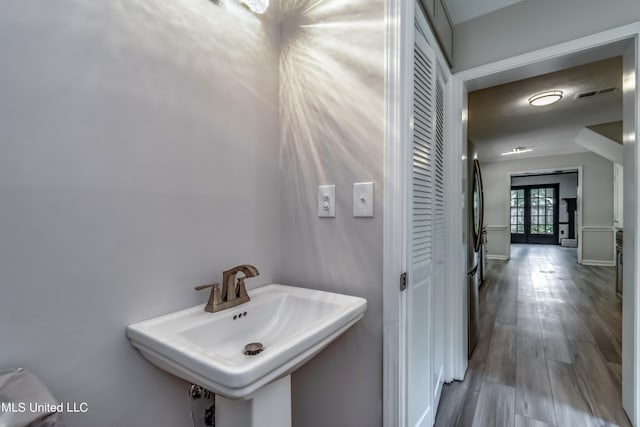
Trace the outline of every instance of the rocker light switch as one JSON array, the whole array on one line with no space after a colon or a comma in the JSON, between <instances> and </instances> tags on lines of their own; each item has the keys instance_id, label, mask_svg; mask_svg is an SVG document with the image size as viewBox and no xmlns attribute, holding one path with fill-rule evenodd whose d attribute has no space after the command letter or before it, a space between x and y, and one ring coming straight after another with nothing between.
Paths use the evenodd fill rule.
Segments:
<instances>
[{"instance_id":1,"label":"rocker light switch","mask_svg":"<svg viewBox=\"0 0 640 427\"><path fill-rule=\"evenodd\" d=\"M324 185L318 187L318 217L335 217L335 185Z\"/></svg>"},{"instance_id":2,"label":"rocker light switch","mask_svg":"<svg viewBox=\"0 0 640 427\"><path fill-rule=\"evenodd\" d=\"M354 183L353 188L353 217L373 217L374 189L374 182L365 182L363 183Z\"/></svg>"}]
</instances>

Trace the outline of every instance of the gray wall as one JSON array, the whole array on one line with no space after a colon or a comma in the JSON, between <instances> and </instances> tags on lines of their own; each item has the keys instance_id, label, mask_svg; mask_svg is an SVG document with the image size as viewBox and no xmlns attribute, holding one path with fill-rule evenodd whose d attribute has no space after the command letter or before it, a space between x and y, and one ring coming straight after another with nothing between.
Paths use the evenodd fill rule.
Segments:
<instances>
[{"instance_id":1,"label":"gray wall","mask_svg":"<svg viewBox=\"0 0 640 427\"><path fill-rule=\"evenodd\" d=\"M297 12L306 2L297 1L297 8L288 9L283 3L283 22L280 76L280 91L282 150L282 259L278 277L283 283L340 292L365 297L369 303L365 317L342 337L293 375L293 425L303 427L323 427L380 426L382 422L382 228L384 113L384 2L380 0L330 0L320 4L308 16ZM375 181L374 218L352 218L352 183L361 181ZM321 184L336 184L336 218L317 218L317 187ZM348 18L348 25L320 25Z\"/></svg>"},{"instance_id":2,"label":"gray wall","mask_svg":"<svg viewBox=\"0 0 640 427\"><path fill-rule=\"evenodd\" d=\"M277 28L268 18L262 22L234 2L137 0L133 1L20 0L4 2L0 20L0 320L0 368L22 366L38 373L59 400L89 402L87 415L64 415L69 427L104 426L179 427L191 425L186 384L150 365L129 345L124 328L131 322L205 302L208 295L196 293L192 286L220 279L222 269L238 263L253 262L263 275L248 282L249 287L273 281L279 258L278 91L277 41L264 31Z\"/></svg>"},{"instance_id":3,"label":"gray wall","mask_svg":"<svg viewBox=\"0 0 640 427\"><path fill-rule=\"evenodd\" d=\"M507 214L509 181L509 172L516 172L542 170L564 167L583 166L583 211L582 226L591 227L613 227L613 163L593 153L578 153L574 154L482 163L485 204L485 222L488 228L488 254L498 256L504 256L508 253L509 235ZM607 233L593 230L583 235L583 259L606 262L613 260L613 235L611 230ZM598 232L598 237L592 236Z\"/></svg>"},{"instance_id":4,"label":"gray wall","mask_svg":"<svg viewBox=\"0 0 640 427\"><path fill-rule=\"evenodd\" d=\"M574 39L640 20L640 3L636 0L614 0L610 1L590 0L526 0L477 18L456 25L454 29L454 62L456 71L467 69L477 66Z\"/></svg>"}]
</instances>

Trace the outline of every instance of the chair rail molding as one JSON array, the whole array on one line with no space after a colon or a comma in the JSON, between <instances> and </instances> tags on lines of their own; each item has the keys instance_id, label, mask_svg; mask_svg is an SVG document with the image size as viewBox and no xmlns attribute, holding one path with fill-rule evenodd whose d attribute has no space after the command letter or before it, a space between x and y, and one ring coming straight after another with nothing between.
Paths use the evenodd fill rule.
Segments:
<instances>
[{"instance_id":1,"label":"chair rail molding","mask_svg":"<svg viewBox=\"0 0 640 427\"><path fill-rule=\"evenodd\" d=\"M595 226L585 225L587 226L582 226L581 229L582 231L595 232L611 232L615 231L615 227L613 225L605 226Z\"/></svg>"}]
</instances>

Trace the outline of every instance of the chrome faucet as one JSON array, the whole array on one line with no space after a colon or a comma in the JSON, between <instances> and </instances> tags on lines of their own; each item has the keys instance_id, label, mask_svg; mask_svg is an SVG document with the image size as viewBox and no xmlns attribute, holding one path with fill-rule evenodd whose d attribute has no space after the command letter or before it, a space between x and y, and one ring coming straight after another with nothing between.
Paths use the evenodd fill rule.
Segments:
<instances>
[{"instance_id":1,"label":"chrome faucet","mask_svg":"<svg viewBox=\"0 0 640 427\"><path fill-rule=\"evenodd\" d=\"M201 290L212 287L208 302L205 307L205 311L213 313L248 302L250 299L246 290L244 279L260 275L257 268L251 265L239 265L223 272L222 291L218 283L203 285L195 287L196 290ZM241 272L244 274L244 277L236 279L237 274Z\"/></svg>"}]
</instances>

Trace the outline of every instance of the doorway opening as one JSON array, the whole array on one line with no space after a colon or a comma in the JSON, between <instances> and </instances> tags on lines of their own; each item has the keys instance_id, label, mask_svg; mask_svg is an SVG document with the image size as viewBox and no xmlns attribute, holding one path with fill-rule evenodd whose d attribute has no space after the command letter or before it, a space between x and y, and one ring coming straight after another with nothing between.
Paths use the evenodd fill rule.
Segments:
<instances>
[{"instance_id":1,"label":"doorway opening","mask_svg":"<svg viewBox=\"0 0 640 427\"><path fill-rule=\"evenodd\" d=\"M559 77L577 73L587 80L589 70L610 67L617 86L622 80L622 57L615 57L482 89L469 94L469 117L468 136L475 144L485 180L485 198L496 203L485 211L486 223L494 227L489 238L489 255L505 256L490 261L486 281L479 290L480 337L475 351L471 354L469 365L481 378L473 421L485 411L491 411L494 397L507 402L513 399L514 412L508 412L506 424L513 424L518 415L551 425L587 425L599 419L615 425L628 426L629 422L622 406L622 379L615 374L622 369L622 303L615 295L615 268L582 266L578 259L586 245L592 258L597 255L594 249L603 242L608 251L602 255L602 262L613 260L613 163L596 152L589 152L574 142L574 137L586 127L610 120L622 120L622 93L612 96L597 109L590 105L588 114L575 114L588 107L576 95L542 113L524 102L518 107L500 108L507 104L513 106L527 92L551 81L560 86L564 84ZM557 397L567 394L566 381L568 371L585 385L589 398L570 405ZM589 177L591 204L587 205L591 227L607 228L608 234L598 231L600 243L592 238L594 231L582 227L584 205L582 179L585 169ZM575 242L578 249L562 247L560 239L560 207L562 201L566 245ZM564 171L572 183L560 184ZM526 171L527 166L549 168ZM609 183L601 189L596 187L605 180ZM447 387L445 397L455 394ZM595 382L593 372L602 374ZM492 238L502 244L491 244Z\"/></svg>"},{"instance_id":2,"label":"doorway opening","mask_svg":"<svg viewBox=\"0 0 640 427\"><path fill-rule=\"evenodd\" d=\"M634 320L635 306L625 303L624 322L621 301L615 297L615 269L608 263L579 265L584 242L597 243L609 253L613 251L613 217L594 225L582 226L582 195L579 188L576 197L564 197L566 206L565 225L560 223L561 189L532 183L512 183L512 178L528 167L548 167L551 174L558 165L566 166L574 153L549 151L543 164L531 160L544 150L531 143L525 145L533 150L513 150L514 145L523 147L512 139L493 149L495 173L483 165L486 188L505 186L489 197L489 208L507 209L487 218L491 262L488 280L481 289L481 327L488 339L479 344L468 365L470 374L483 379L478 390L469 388L469 396L477 397L477 409L493 402L488 396L515 406L514 412L506 414L511 424L519 417L533 418L549 424L585 425L600 420L607 420L613 425L627 425L636 418L637 393L631 386L636 374L637 359L627 358L622 368L622 338L624 334L627 348L637 349L637 334ZM478 90L514 81L529 73L528 77L536 76L534 69L560 70L568 64L586 64L585 57L597 60L610 57L615 48L623 57L625 76L631 63L635 72L637 62L635 36L622 42L618 40L608 45L609 53L604 52L606 43L594 48L555 49L551 59L536 53L489 66L458 75L463 83L462 96L469 90ZM577 373L586 385L593 380L596 364L602 369L601 381L587 386L592 403L586 403L579 411L552 397L565 393L563 375ZM637 94L633 91L633 102L624 101L624 132L637 127ZM538 151L536 156L522 156L508 167L498 158L512 151ZM561 256L557 252L569 253L562 246L561 224L566 235L566 246L576 243L578 255L574 258ZM612 185L597 192L606 205L613 189ZM518 235L513 240L528 244L511 253L512 234ZM573 236L568 234L571 224L567 217L574 209ZM636 160L635 156L624 159L626 164L633 167ZM472 138L463 123L462 139ZM598 186L598 180L591 177L588 182L593 188ZM578 414L579 420L566 417L571 410ZM473 112L470 105L464 111L471 119ZM589 354L594 365L585 363L585 354ZM519 384L524 384L526 389L515 392ZM628 143L636 142L625 138L625 154ZM489 391L482 395L485 382ZM575 164L586 164L581 157ZM637 220L634 206L632 222ZM538 375L526 377L537 369ZM600 255L591 250L589 256ZM531 358L532 353L543 357ZM447 388L445 396L453 393ZM552 236L541 239L541 234ZM611 315L618 319L605 319Z\"/></svg>"},{"instance_id":3,"label":"doorway opening","mask_svg":"<svg viewBox=\"0 0 640 427\"><path fill-rule=\"evenodd\" d=\"M542 171L512 173L509 178L510 188L509 206L510 258L521 258L543 252L548 255L552 252L567 262L582 263L582 254L577 231L581 229L582 191L582 168L575 168L571 168ZM552 251L545 251L541 248L535 249L532 245L554 245L562 247Z\"/></svg>"}]
</instances>

